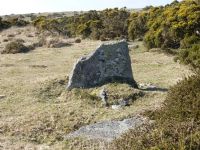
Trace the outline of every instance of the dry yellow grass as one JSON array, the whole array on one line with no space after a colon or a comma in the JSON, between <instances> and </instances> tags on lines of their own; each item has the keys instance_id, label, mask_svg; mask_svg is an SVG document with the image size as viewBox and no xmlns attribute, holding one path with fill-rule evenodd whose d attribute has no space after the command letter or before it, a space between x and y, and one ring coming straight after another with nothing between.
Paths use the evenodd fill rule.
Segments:
<instances>
[{"instance_id":1,"label":"dry yellow grass","mask_svg":"<svg viewBox=\"0 0 200 150\"><path fill-rule=\"evenodd\" d=\"M154 109L159 107L165 98L166 93L157 91L149 92L144 96L133 102L131 106L120 110L114 110L102 107L100 102L97 96L99 91L102 87L84 90L77 89L70 91L65 91L65 82L74 64L78 58L91 52L102 42L96 41L83 40L82 42L71 45L73 46L56 49L39 48L26 54L8 54L4 55L0 54L0 95L5 95L5 98L0 99L0 149L24 149L29 147L38 149L40 147L56 149L60 149L66 146L63 140L64 135L84 125L94 123L100 121L112 119L123 119L142 112L149 109ZM146 52L144 46L139 42L140 47L135 50L131 50L130 52L135 80L140 83L152 83L161 88L168 88L186 75L190 74L190 70L172 61L174 57L163 54ZM108 84L107 87L111 94L119 97L130 94L135 90L124 84Z\"/></svg>"}]
</instances>

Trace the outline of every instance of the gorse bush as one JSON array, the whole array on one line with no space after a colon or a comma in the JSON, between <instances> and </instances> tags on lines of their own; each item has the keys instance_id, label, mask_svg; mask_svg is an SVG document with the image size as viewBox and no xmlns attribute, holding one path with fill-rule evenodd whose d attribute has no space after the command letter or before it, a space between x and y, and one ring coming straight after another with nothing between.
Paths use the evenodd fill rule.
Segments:
<instances>
[{"instance_id":1,"label":"gorse bush","mask_svg":"<svg viewBox=\"0 0 200 150\"><path fill-rule=\"evenodd\" d=\"M11 18L4 20L0 17L0 31L11 27L11 26L15 26L20 27L25 26L29 24L29 22L16 17L12 18Z\"/></svg>"},{"instance_id":2,"label":"gorse bush","mask_svg":"<svg viewBox=\"0 0 200 150\"><path fill-rule=\"evenodd\" d=\"M181 47L179 47L183 49L190 48L194 45L192 44L196 44L200 43L200 36L195 35L189 36L187 34L181 42Z\"/></svg>"},{"instance_id":3,"label":"gorse bush","mask_svg":"<svg viewBox=\"0 0 200 150\"><path fill-rule=\"evenodd\" d=\"M147 12L144 12L140 13L132 13L129 18L128 23L129 21L128 32L129 39L133 40L137 38L142 38L145 34L147 31L147 18L148 20L147 16L148 16Z\"/></svg>"},{"instance_id":4,"label":"gorse bush","mask_svg":"<svg viewBox=\"0 0 200 150\"><path fill-rule=\"evenodd\" d=\"M0 17L0 31L4 29L6 29L10 27L11 27L10 23L4 20Z\"/></svg>"},{"instance_id":5,"label":"gorse bush","mask_svg":"<svg viewBox=\"0 0 200 150\"><path fill-rule=\"evenodd\" d=\"M116 8L114 9L106 9L100 12L93 10L83 14L71 16L69 17L64 17L57 19L49 19L48 17L42 16L38 17L33 21L33 25L40 31L42 32L47 31L51 33L51 34L55 34L64 35L69 37L82 36L82 38L89 38L99 40L101 35L105 35L105 38L112 39L123 36L127 38L128 30L128 18L130 14L126 9L127 8L123 8L121 9Z\"/></svg>"},{"instance_id":6,"label":"gorse bush","mask_svg":"<svg viewBox=\"0 0 200 150\"><path fill-rule=\"evenodd\" d=\"M163 111L163 119L170 117L177 121L192 121L192 120L197 123L200 123L200 79L200 75L198 72L197 74L190 77L186 78L182 81L181 80L178 84L171 88L168 94L167 99L165 103L166 106L171 106L169 107L164 107L162 111ZM175 118L174 115L174 114L176 114Z\"/></svg>"},{"instance_id":7,"label":"gorse bush","mask_svg":"<svg viewBox=\"0 0 200 150\"><path fill-rule=\"evenodd\" d=\"M197 2L190 0L186 1L181 2L175 1L165 6L155 7L149 7L139 12L134 12L130 13L126 8L117 9L119 8L110 9L106 9L102 11L97 11L93 10L83 14L74 14L74 16L67 17L63 17L54 19L43 16L39 16L33 21L33 25L38 28L41 32L46 31L50 32L52 34L57 34L64 35L70 37L82 36L84 38L89 38L99 40L102 36L106 39L113 39L121 37L128 38L132 40L139 38L144 38L145 43L148 48L179 48L181 44L181 46L186 46L191 43L184 43L188 37L194 37L197 31L200 32L200 6Z\"/></svg>"},{"instance_id":8,"label":"gorse bush","mask_svg":"<svg viewBox=\"0 0 200 150\"><path fill-rule=\"evenodd\" d=\"M179 52L178 59L179 59L181 63L183 63L187 65L192 65L190 66L194 69L200 69L200 44L193 44L191 48L182 50Z\"/></svg>"},{"instance_id":9,"label":"gorse bush","mask_svg":"<svg viewBox=\"0 0 200 150\"><path fill-rule=\"evenodd\" d=\"M129 18L129 24L128 31L129 39L134 40L138 38L143 37L145 44L148 49L157 48L162 48L163 52L176 54L179 53L178 58L181 62L185 64L190 65L195 69L200 67L200 59L199 61L200 53L199 45L200 41L200 6L198 1L187 0L181 2L175 1L168 5L159 7L149 7L141 12L136 13L132 13ZM174 50L173 51L170 49L177 49L182 48L178 51Z\"/></svg>"},{"instance_id":10,"label":"gorse bush","mask_svg":"<svg viewBox=\"0 0 200 150\"><path fill-rule=\"evenodd\" d=\"M152 48L156 48L160 47L167 48L179 48L181 40L182 40L186 37L195 35L196 31L200 31L200 5L193 1L183 1L181 2L175 1L169 5L158 7L151 7L145 11L143 11L140 13L135 13L131 14L129 26L129 38L131 39L135 39L142 36L146 37L144 39L146 44L149 49Z\"/></svg>"},{"instance_id":11,"label":"gorse bush","mask_svg":"<svg viewBox=\"0 0 200 150\"><path fill-rule=\"evenodd\" d=\"M154 125L144 126L137 130L133 130L126 134L120 139L113 142L113 149L131 149L135 150L152 149L164 149L168 150L169 149L196 150L200 148L200 88L200 75L199 73L183 80L178 83L178 84L171 88L169 92L163 107L159 110L153 112L149 112L145 113L151 118L149 119L155 120Z\"/></svg>"},{"instance_id":12,"label":"gorse bush","mask_svg":"<svg viewBox=\"0 0 200 150\"><path fill-rule=\"evenodd\" d=\"M51 35L63 35L67 37L78 37L87 38L104 41L108 40L128 38L131 40L139 39L144 39L145 44L148 49L155 48L160 48L166 52L171 52L170 48L171 49L176 49L181 48L180 53L178 57L183 63L188 64L197 69L199 65L199 50L198 45L200 41L200 8L199 1L186 0L181 2L175 1L165 6L155 7L150 6L138 12L130 12L125 8L117 9L119 8L110 9L106 9L102 11L98 11L92 10L86 13L80 14L74 13L74 16L64 17L62 15L58 18L54 18L46 16L40 16L35 18L32 23L40 32L47 32ZM6 20L0 19L0 30L8 28L12 26L24 26L29 23L20 18L14 17Z\"/></svg>"},{"instance_id":13,"label":"gorse bush","mask_svg":"<svg viewBox=\"0 0 200 150\"><path fill-rule=\"evenodd\" d=\"M5 20L10 23L11 26L14 26L21 27L25 26L29 24L30 23L17 17L15 17Z\"/></svg>"},{"instance_id":14,"label":"gorse bush","mask_svg":"<svg viewBox=\"0 0 200 150\"><path fill-rule=\"evenodd\" d=\"M22 43L24 42L22 41L17 40L15 41L9 42L5 47L3 51L2 50L2 54L12 54L21 53L25 53L29 51L30 49Z\"/></svg>"}]
</instances>

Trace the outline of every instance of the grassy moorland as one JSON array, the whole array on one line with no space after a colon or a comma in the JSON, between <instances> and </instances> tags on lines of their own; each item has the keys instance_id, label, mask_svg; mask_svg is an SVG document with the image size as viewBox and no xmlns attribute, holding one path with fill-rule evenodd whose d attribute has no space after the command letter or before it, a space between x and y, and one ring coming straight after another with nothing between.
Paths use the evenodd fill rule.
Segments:
<instances>
[{"instance_id":1,"label":"grassy moorland","mask_svg":"<svg viewBox=\"0 0 200 150\"><path fill-rule=\"evenodd\" d=\"M137 11L129 11L126 7L122 8L107 9L100 11L93 10L81 13L74 13L70 15L60 14L48 14L35 15L31 14L15 16L0 17L0 132L0 149L112 149L116 150L137 149L170 149L193 150L200 149L200 92L200 80L199 76L200 60L200 0L184 0L182 1L174 1L168 5L155 7L149 6ZM115 83L104 85L109 93L109 104L116 104L120 98L130 98L130 106L115 111L110 107L104 108L98 95L103 86L89 89L75 89L67 92L66 87L71 70L77 59L92 52L96 47L104 41L127 39L134 42L129 42L133 74L139 85L150 85L157 88L147 89L134 89L128 85ZM136 115L142 115L148 117L154 123L129 131L111 143L82 139L81 138L69 140L64 139L65 135L86 125L108 120L121 120L129 118Z\"/></svg>"},{"instance_id":2,"label":"grassy moorland","mask_svg":"<svg viewBox=\"0 0 200 150\"><path fill-rule=\"evenodd\" d=\"M100 41L84 40L80 43L74 43L70 46L61 48L46 48L44 47L38 48L28 53L16 54L0 54L0 95L6 96L0 99L0 146L4 149L14 149L34 148L45 147L53 149L67 148L70 144L63 140L63 136L70 132L75 130L85 125L105 120L115 120L127 118L137 114L140 114L148 110L155 110L161 106L166 97L167 93L162 91L162 89L167 89L183 78L191 73L186 67L173 61L173 56L155 52L148 52L141 42L130 43L139 45L138 49L130 49L130 54L132 63L134 78L139 83L150 83L161 89L156 91L143 91L145 95L132 102L130 106L119 111L103 107L97 95L102 87L87 89L75 89L71 91L66 91L66 85L68 80L68 76L74 64L78 58L91 52L102 42ZM119 84L115 83L106 85L110 96L108 101L112 104L118 98L131 95L135 90L125 84Z\"/></svg>"}]
</instances>

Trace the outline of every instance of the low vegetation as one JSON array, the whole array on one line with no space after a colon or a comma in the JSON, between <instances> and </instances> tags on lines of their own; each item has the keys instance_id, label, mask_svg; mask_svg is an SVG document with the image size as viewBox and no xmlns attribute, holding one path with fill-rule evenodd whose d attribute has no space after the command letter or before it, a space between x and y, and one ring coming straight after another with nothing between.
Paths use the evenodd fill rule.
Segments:
<instances>
[{"instance_id":1,"label":"low vegetation","mask_svg":"<svg viewBox=\"0 0 200 150\"><path fill-rule=\"evenodd\" d=\"M40 42L39 40L40 45L44 46L48 48L59 48L67 46L69 46L72 44L70 43L69 43L63 40L62 38L58 37L45 37L41 38Z\"/></svg>"},{"instance_id":2,"label":"low vegetation","mask_svg":"<svg viewBox=\"0 0 200 150\"><path fill-rule=\"evenodd\" d=\"M75 39L75 43L81 43L81 39L80 38L76 38L78 39Z\"/></svg>"},{"instance_id":3,"label":"low vegetation","mask_svg":"<svg viewBox=\"0 0 200 150\"><path fill-rule=\"evenodd\" d=\"M129 29L128 27L129 38L133 40L143 37L145 44L148 49L156 48L160 48L164 52L174 54L178 54L178 58L182 63L191 65L193 67L197 68L200 62L199 59L199 54L200 48L199 50L200 38L200 8L199 1L185 0L181 2L175 1L165 6L157 7L151 7L145 8L142 12L136 13L132 13L129 19Z\"/></svg>"},{"instance_id":4,"label":"low vegetation","mask_svg":"<svg viewBox=\"0 0 200 150\"><path fill-rule=\"evenodd\" d=\"M2 52L2 54L12 54L21 53L25 53L29 51L30 49L30 48L24 45L23 42L24 41L18 40L14 41L12 41L7 44Z\"/></svg>"},{"instance_id":5,"label":"low vegetation","mask_svg":"<svg viewBox=\"0 0 200 150\"><path fill-rule=\"evenodd\" d=\"M62 94L65 90L66 85L68 80L66 79L64 79L60 80L56 79L48 82L43 83L38 90L35 90L34 95L35 95L39 98L41 102L49 101L53 101Z\"/></svg>"},{"instance_id":6,"label":"low vegetation","mask_svg":"<svg viewBox=\"0 0 200 150\"><path fill-rule=\"evenodd\" d=\"M179 48L182 41L183 40L187 37L187 38L191 36L198 36L196 32L199 32L200 20L199 15L200 7L196 2L188 0L180 2L176 1L172 3L163 7L164 6L158 7L150 7L147 11L146 8L143 12L139 13L135 13L131 14L129 28L129 37L130 39L134 39L144 36L144 40L148 48L157 48L159 47L164 49L167 48Z\"/></svg>"},{"instance_id":7,"label":"low vegetation","mask_svg":"<svg viewBox=\"0 0 200 150\"><path fill-rule=\"evenodd\" d=\"M83 14L71 16L69 17L64 17L57 19L49 19L48 17L42 16L37 17L33 22L33 25L41 32L47 31L48 32L52 34L56 34L63 35L69 37L82 36L82 38L89 38L97 40L101 38L102 39L104 38L113 39L117 37L122 37L122 38L127 36L127 27L128 29L127 18L129 17L130 13L124 8L120 9L116 8L114 9L107 9L103 11L98 12L98 11L93 10Z\"/></svg>"},{"instance_id":8,"label":"low vegetation","mask_svg":"<svg viewBox=\"0 0 200 150\"><path fill-rule=\"evenodd\" d=\"M104 41L115 39L119 40L124 38L131 40L140 39L144 39L145 44L148 49L157 48L161 48L163 52L174 54L177 54L179 51L170 49L179 49L180 47L180 53L179 57L184 64L188 64L188 60L183 60L186 59L187 52L191 48L193 44L199 44L200 38L200 13L200 6L198 1L189 0L185 0L181 2L175 1L165 6L155 7L152 6L144 8L142 11L136 12L130 12L125 8L106 9L102 11L97 11L93 10L83 14L66 17L62 17L58 19L51 19L47 17L43 16L39 16L33 21L33 25L41 32L48 32L51 34L65 35L63 36L71 37L82 36L82 38L87 38ZM197 45L192 48L194 56L194 50ZM194 67L195 62L190 61ZM196 52L194 57L198 57Z\"/></svg>"},{"instance_id":9,"label":"low vegetation","mask_svg":"<svg viewBox=\"0 0 200 150\"><path fill-rule=\"evenodd\" d=\"M192 47L187 49L181 50L178 56L178 60L179 59L181 63L183 63L187 65L190 65L192 68L197 69L199 70L200 66L200 44L195 44L193 45L192 46Z\"/></svg>"},{"instance_id":10,"label":"low vegetation","mask_svg":"<svg viewBox=\"0 0 200 150\"><path fill-rule=\"evenodd\" d=\"M150 112L145 113L151 118L149 119L155 120L155 122L152 126L142 127L136 131L131 131L126 134L120 139L116 140L113 144L113 149L123 150L128 149L162 149L188 149L195 150L200 148L200 109L199 111L200 103L200 75L196 74L181 81L171 88L161 110Z\"/></svg>"},{"instance_id":11,"label":"low vegetation","mask_svg":"<svg viewBox=\"0 0 200 150\"><path fill-rule=\"evenodd\" d=\"M12 17L8 19L4 20L4 18L3 20L1 16L0 18L0 31L5 30L3 29L7 29L13 26L21 27L26 26L30 23L26 21L22 19L21 19L18 17Z\"/></svg>"}]
</instances>

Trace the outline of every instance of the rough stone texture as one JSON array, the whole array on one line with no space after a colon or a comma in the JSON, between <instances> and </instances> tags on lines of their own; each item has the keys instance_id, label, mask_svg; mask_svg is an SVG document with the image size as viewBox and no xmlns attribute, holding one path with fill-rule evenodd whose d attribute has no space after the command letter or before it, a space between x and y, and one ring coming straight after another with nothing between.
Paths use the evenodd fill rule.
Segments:
<instances>
[{"instance_id":1,"label":"rough stone texture","mask_svg":"<svg viewBox=\"0 0 200 150\"><path fill-rule=\"evenodd\" d=\"M110 105L108 103L108 97L107 92L104 87L100 92L100 95L99 95L104 105L106 106Z\"/></svg>"},{"instance_id":2,"label":"rough stone texture","mask_svg":"<svg viewBox=\"0 0 200 150\"><path fill-rule=\"evenodd\" d=\"M146 118L139 116L135 116L135 117L121 121L106 121L82 127L80 129L65 136L65 139L69 139L79 137L90 139L99 139L104 140L108 142L110 142L115 139L120 137L122 134L126 132L130 129L134 129L144 124L150 123L150 121Z\"/></svg>"},{"instance_id":3,"label":"rough stone texture","mask_svg":"<svg viewBox=\"0 0 200 150\"><path fill-rule=\"evenodd\" d=\"M131 64L129 53L128 45L126 41L121 41L119 42L115 42L102 44L99 48L97 48L95 52L86 57L81 58L75 65L69 79L68 88L68 89L77 88L87 88L105 84L105 83L114 82L127 83L137 88L137 84L133 78Z\"/></svg>"}]
</instances>

